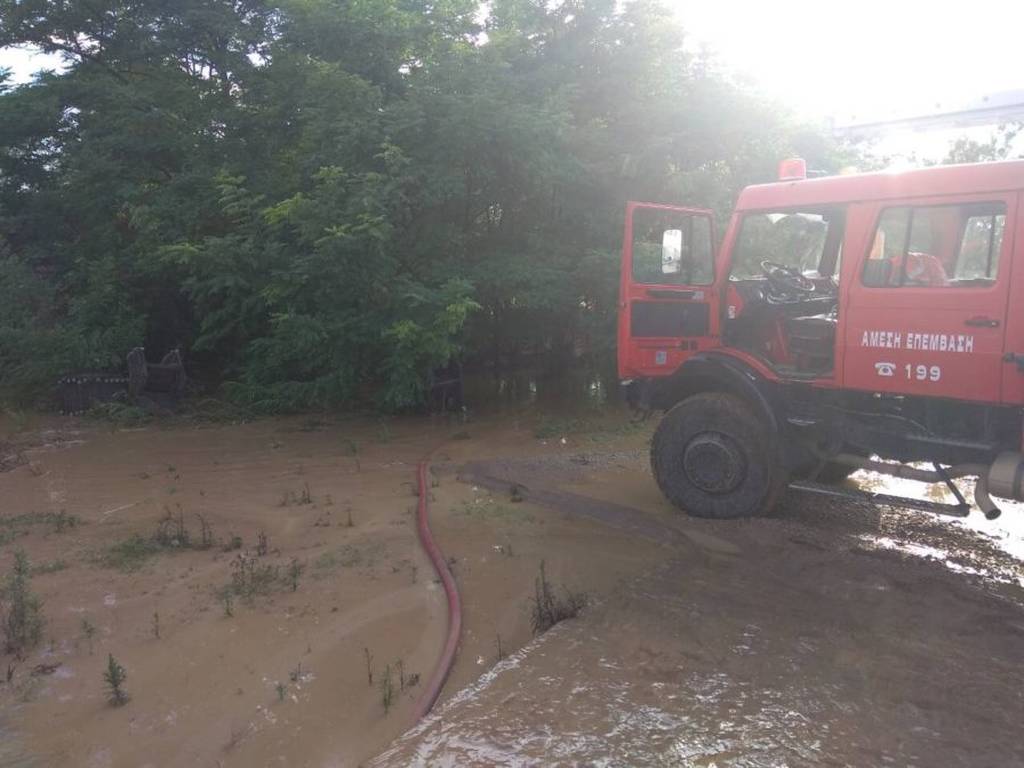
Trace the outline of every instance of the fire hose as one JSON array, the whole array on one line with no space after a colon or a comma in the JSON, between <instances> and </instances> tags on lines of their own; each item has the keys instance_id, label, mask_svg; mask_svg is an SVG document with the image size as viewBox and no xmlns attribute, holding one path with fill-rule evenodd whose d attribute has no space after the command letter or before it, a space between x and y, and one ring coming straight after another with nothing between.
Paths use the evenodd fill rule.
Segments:
<instances>
[{"instance_id":1,"label":"fire hose","mask_svg":"<svg viewBox=\"0 0 1024 768\"><path fill-rule=\"evenodd\" d=\"M432 563L435 570L443 585L446 594L448 610L448 630L446 642L440 658L416 706L416 720L418 721L428 714L439 696L452 667L460 637L462 620L462 608L457 586L447 562L433 537L429 524L429 501L430 487L428 481L428 465L425 460L418 464L417 472L418 494L419 498L417 511L418 531L421 544Z\"/></svg>"}]
</instances>

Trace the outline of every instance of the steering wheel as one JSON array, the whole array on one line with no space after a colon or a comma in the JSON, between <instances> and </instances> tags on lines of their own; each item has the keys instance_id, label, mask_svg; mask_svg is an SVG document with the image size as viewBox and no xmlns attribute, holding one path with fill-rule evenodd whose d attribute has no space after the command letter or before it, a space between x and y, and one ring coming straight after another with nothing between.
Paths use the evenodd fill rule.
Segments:
<instances>
[{"instance_id":1,"label":"steering wheel","mask_svg":"<svg viewBox=\"0 0 1024 768\"><path fill-rule=\"evenodd\" d=\"M768 260L761 261L761 267L770 288L770 297L783 301L800 301L800 294L814 293L816 289L815 283L804 275L797 268Z\"/></svg>"}]
</instances>

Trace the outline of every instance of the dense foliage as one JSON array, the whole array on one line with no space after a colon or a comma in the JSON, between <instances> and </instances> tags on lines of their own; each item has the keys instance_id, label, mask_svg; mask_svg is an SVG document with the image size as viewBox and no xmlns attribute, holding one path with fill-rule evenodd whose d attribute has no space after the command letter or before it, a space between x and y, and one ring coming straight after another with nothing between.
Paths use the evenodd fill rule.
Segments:
<instances>
[{"instance_id":1,"label":"dense foliage","mask_svg":"<svg viewBox=\"0 0 1024 768\"><path fill-rule=\"evenodd\" d=\"M0 46L27 45L63 54L67 67L19 87L0 85L0 390L37 397L66 369L120 367L127 348L143 343L153 359L180 345L193 372L244 403L265 411L334 406L367 397L392 410L420 400L427 371L457 353L469 360L508 368L532 359L563 366L573 355L607 356L613 347L621 214L626 198L677 201L727 210L741 185L770 178L780 157L798 152L819 168L836 168L836 149L718 71L712 60L684 50L682 33L664 9L649 0L618 4L612 0L492 0L485 13L475 0L266 0L0 0Z\"/></svg>"}]
</instances>

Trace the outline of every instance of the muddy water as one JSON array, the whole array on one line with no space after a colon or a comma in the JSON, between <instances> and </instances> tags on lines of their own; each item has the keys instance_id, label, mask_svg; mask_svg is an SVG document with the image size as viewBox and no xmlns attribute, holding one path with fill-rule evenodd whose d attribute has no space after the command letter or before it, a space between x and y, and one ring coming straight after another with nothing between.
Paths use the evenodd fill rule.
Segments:
<instances>
[{"instance_id":1,"label":"muddy water","mask_svg":"<svg viewBox=\"0 0 1024 768\"><path fill-rule=\"evenodd\" d=\"M44 641L23 660L0 655L0 766L352 766L377 753L411 724L412 707L444 641L445 599L417 542L413 519L415 463L427 454L453 464L500 453L531 455L573 451L577 438L538 441L528 417L468 423L421 419L387 421L294 419L225 426L151 426L123 431L90 422L65 421L1 431L13 457L0 476L0 574L9 573L15 547L23 547L38 567L31 586L44 602ZM540 561L556 582L605 592L671 554L667 548L523 502L510 502L508 487L493 492L440 475L432 488L432 516L465 597L465 634L447 694L475 681L502 654L514 652L530 639L528 604ZM200 537L200 517L213 528L213 547L168 547L123 570L104 563L113 548L138 537L150 540L167 511L182 516L194 540ZM229 616L221 597L241 553L276 577L250 600L237 595ZM101 676L110 652L128 670L128 705L110 707ZM59 530L43 521L62 511L78 523ZM384 682L391 673L393 705L384 708ZM293 564L301 569L295 588L286 575ZM242 539L242 549L223 550L235 535ZM258 550L261 533L268 538L264 553Z\"/></svg>"},{"instance_id":2,"label":"muddy water","mask_svg":"<svg viewBox=\"0 0 1024 768\"><path fill-rule=\"evenodd\" d=\"M358 765L395 740L376 765L640 765L729 766L829 765L1024 766L1015 731L1023 714L1024 627L1018 514L957 524L931 516L789 494L771 519L720 523L683 518L664 502L646 470L645 434L619 425L517 414L466 423L420 420L381 422L293 420L219 427L113 431L90 424L43 425L6 437L13 457L0 477L1 516L66 511L82 524L61 532L34 525L0 548L0 570L8 571L14 546L24 546L35 563L65 562L65 567L33 578L48 617L45 641L0 689L0 765ZM436 533L464 593L465 629L455 670L436 716L404 737L417 688L402 690L388 713L382 707L380 677L401 658L407 673L426 673L443 639L445 603L414 540L412 483L415 461L430 453L437 468L431 502ZM294 560L306 568L297 591L281 585L225 616L216 592L231 579L232 551L161 552L130 573L103 567L100 556L112 544L150 533L163 513L180 505L194 528L201 513L221 540L238 533L250 551L262 530L271 542L262 562L283 570ZM554 584L588 592L593 601L584 615L531 642L528 604L542 559ZM99 674L110 651L129 669L130 705L114 710L106 702ZM371 649L375 684L368 685L363 649ZM92 644L80 632L83 617L98 628ZM39 663L61 665L50 674L31 674ZM155 611L161 616L161 637L151 629Z\"/></svg>"},{"instance_id":3,"label":"muddy water","mask_svg":"<svg viewBox=\"0 0 1024 768\"><path fill-rule=\"evenodd\" d=\"M610 503L609 526L620 524L613 512L632 499L635 513L663 530L665 539L685 538L674 557L608 594L582 618L559 626L454 698L436 716L392 746L373 765L567 765L800 766L807 765L1024 766L1024 750L1015 734L1024 710L1024 610L1016 577L1021 563L998 545L1005 540L994 526L983 533L927 515L832 502L790 493L773 519L730 523L689 520L673 514L651 489L640 458L619 457L591 468L576 462L548 462L552 488L590 500L597 516ZM543 486L543 462L490 464L491 475L527 477L533 488ZM972 558L982 576L948 566ZM907 545L892 551L879 543L886 539ZM914 542L929 552L907 550Z\"/></svg>"}]
</instances>

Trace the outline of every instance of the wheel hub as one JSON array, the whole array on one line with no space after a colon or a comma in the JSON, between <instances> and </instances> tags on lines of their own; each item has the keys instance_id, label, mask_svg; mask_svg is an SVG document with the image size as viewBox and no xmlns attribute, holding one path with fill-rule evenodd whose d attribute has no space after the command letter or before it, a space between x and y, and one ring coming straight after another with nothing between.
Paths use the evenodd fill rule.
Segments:
<instances>
[{"instance_id":1,"label":"wheel hub","mask_svg":"<svg viewBox=\"0 0 1024 768\"><path fill-rule=\"evenodd\" d=\"M717 432L706 432L694 437L686 447L683 458L683 468L688 478L695 486L708 493L723 494L734 490L744 478L746 473L746 463L739 447L731 437Z\"/></svg>"}]
</instances>

